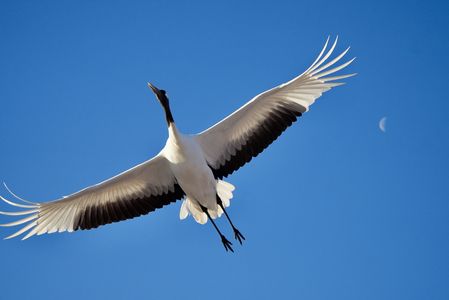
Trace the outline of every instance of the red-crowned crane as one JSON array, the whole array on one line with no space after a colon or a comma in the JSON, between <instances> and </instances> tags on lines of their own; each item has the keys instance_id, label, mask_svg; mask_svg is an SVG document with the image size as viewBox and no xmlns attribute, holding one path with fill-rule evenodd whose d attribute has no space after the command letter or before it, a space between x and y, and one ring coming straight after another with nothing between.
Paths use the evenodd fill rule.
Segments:
<instances>
[{"instance_id":1,"label":"red-crowned crane","mask_svg":"<svg viewBox=\"0 0 449 300\"><path fill-rule=\"evenodd\" d=\"M209 218L218 233L226 250L233 251L232 244L221 232L213 220L224 213L232 228L236 239L241 243L245 239L232 222L226 210L233 195L234 186L222 180L257 156L306 111L322 93L342 84L339 80L355 75L351 74L335 76L330 75L348 66L354 59L334 67L347 52L349 48L333 59L329 59L337 43L338 37L327 52L329 37L318 57L306 71L292 80L259 94L239 109L207 130L195 135L186 135L181 133L176 126L170 108L167 93L149 83L149 88L153 91L164 110L168 129L168 137L165 147L153 158L105 181L51 202L37 203L24 200L10 193L25 203L17 203L0 196L2 200L11 205L24 209L16 212L0 212L4 216L26 216L16 221L0 225L6 227L22 225L21 229L6 238L12 238L28 232L23 238L49 233L90 229L103 225L143 215L183 198L180 213L181 220L191 214L198 223L205 224Z\"/></svg>"}]
</instances>

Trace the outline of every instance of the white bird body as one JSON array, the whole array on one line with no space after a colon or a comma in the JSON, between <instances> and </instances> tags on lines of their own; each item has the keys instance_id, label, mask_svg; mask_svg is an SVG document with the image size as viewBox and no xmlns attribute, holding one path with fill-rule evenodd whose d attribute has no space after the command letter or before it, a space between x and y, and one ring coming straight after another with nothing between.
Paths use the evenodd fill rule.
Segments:
<instances>
[{"instance_id":1,"label":"white bird body","mask_svg":"<svg viewBox=\"0 0 449 300\"><path fill-rule=\"evenodd\" d=\"M35 203L24 200L10 193L27 204L15 203L0 196L0 199L13 206L25 209L17 212L0 212L0 214L10 216L27 216L22 219L9 223L0 225L6 227L24 225L21 229L6 238L12 238L29 231L22 239L46 233L91 229L103 225L144 215L184 197L180 212L181 220L191 214L198 223L204 224L209 218L220 235L225 248L232 251L231 244L221 233L213 220L224 213L232 226L236 238L241 243L244 238L231 222L225 208L229 206L234 186L221 180L237 170L259 154L275 140L313 104L325 91L342 84L335 81L355 75L328 76L349 65L354 59L332 68L347 52L349 48L330 61L328 59L335 48L337 39L326 53L329 38L319 56L305 72L289 81L258 95L229 116L201 133L194 135L185 135L178 131L172 116L166 92L149 84L164 109L169 133L165 147L153 158L105 181L51 202Z\"/></svg>"},{"instance_id":2,"label":"white bird body","mask_svg":"<svg viewBox=\"0 0 449 300\"><path fill-rule=\"evenodd\" d=\"M199 205L207 208L212 215L218 214L218 206L216 201L217 189L217 181L207 163L200 145L193 136L181 134L173 123L169 125L169 136L166 144L161 153L170 163L170 167L180 186L185 193L187 198L197 210L190 209L190 212L194 211L194 217L199 223L204 224L207 219L205 213L202 212Z\"/></svg>"}]
</instances>

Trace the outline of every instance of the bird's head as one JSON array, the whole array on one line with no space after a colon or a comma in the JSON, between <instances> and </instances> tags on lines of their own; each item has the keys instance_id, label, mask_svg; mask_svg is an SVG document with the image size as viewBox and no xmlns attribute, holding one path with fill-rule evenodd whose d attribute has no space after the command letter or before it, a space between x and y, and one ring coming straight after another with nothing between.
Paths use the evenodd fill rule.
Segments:
<instances>
[{"instance_id":1,"label":"bird's head","mask_svg":"<svg viewBox=\"0 0 449 300\"><path fill-rule=\"evenodd\" d=\"M156 87L150 83L148 83L148 86L153 92L156 96L156 97L162 105L163 106L168 105L169 103L168 96L167 98L166 92L165 90L161 90Z\"/></svg>"},{"instance_id":2,"label":"bird's head","mask_svg":"<svg viewBox=\"0 0 449 300\"><path fill-rule=\"evenodd\" d=\"M166 118L168 123L174 123L173 118L170 110L169 101L167 94L165 90L161 90L156 87L150 83L148 83L148 87L151 89L162 106L166 114Z\"/></svg>"}]
</instances>

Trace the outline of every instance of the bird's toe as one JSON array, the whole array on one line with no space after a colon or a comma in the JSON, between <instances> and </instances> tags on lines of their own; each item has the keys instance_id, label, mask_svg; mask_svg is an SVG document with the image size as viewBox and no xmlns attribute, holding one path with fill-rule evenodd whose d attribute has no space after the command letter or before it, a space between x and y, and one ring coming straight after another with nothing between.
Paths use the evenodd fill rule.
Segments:
<instances>
[{"instance_id":1,"label":"bird's toe","mask_svg":"<svg viewBox=\"0 0 449 300\"><path fill-rule=\"evenodd\" d=\"M221 235L222 242L224 246L226 251L229 251L234 252L234 251L232 247L232 243L228 240L226 238L224 235Z\"/></svg>"},{"instance_id":2,"label":"bird's toe","mask_svg":"<svg viewBox=\"0 0 449 300\"><path fill-rule=\"evenodd\" d=\"M243 241L241 240L245 240L245 238L235 227L234 229L235 239L238 240L241 245L242 245L242 243Z\"/></svg>"}]
</instances>

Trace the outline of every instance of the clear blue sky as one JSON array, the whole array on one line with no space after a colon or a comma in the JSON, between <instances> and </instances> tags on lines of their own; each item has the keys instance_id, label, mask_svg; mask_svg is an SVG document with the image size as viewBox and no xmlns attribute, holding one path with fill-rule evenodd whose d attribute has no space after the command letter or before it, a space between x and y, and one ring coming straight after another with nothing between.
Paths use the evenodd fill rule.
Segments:
<instances>
[{"instance_id":1,"label":"clear blue sky","mask_svg":"<svg viewBox=\"0 0 449 300\"><path fill-rule=\"evenodd\" d=\"M360 73L347 84L324 95L301 120L252 163L227 179L238 187L229 213L248 240L243 247L236 246L234 255L225 252L211 225L200 226L191 219L181 222L178 218L180 202L144 217L83 232L39 236L24 242L18 240L0 241L1 299L194 299L375 299L449 299L449 136L447 74L449 67L449 5L447 1L256 1L244 4L239 1L204 2L148 1L0 1L0 87L1 117L0 178L21 196L37 201L51 200L107 178L155 155L164 144L167 135L162 110L146 86L147 80L168 91L176 121L183 132L198 132L233 111L253 96L302 72L315 58L328 35L340 35L339 51L351 45L350 55L358 58L348 71ZM379 131L378 122L384 116L388 117L387 133ZM224 219L218 222L229 237L233 236ZM1 229L1 237L13 231ZM11 219L0 217L2 224Z\"/></svg>"}]
</instances>

